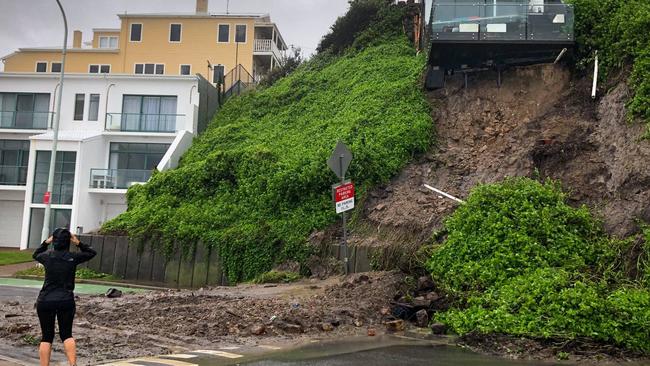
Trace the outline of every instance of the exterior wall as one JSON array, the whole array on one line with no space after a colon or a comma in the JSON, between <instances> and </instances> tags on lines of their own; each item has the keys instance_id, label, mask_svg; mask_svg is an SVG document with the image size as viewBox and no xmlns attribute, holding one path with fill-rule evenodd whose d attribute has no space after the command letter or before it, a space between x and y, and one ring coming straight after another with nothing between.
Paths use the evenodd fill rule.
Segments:
<instances>
[{"instance_id":1,"label":"exterior wall","mask_svg":"<svg viewBox=\"0 0 650 366\"><path fill-rule=\"evenodd\" d=\"M23 190L0 190L0 231L2 232L2 236L0 236L0 247L11 247L18 248L20 243L21 227L23 216L23 206L25 191Z\"/></svg>"},{"instance_id":2,"label":"exterior wall","mask_svg":"<svg viewBox=\"0 0 650 366\"><path fill-rule=\"evenodd\" d=\"M69 50L66 59L65 71L71 73L88 73L90 64L111 64L111 73L122 73L122 68L121 58L118 50L86 50L82 51L74 50ZM52 62L61 62L61 51L45 51L33 52L19 52L5 59L5 63L4 68L5 72L28 72L33 73L36 69L36 62L40 62L44 61L48 62L47 72L50 73Z\"/></svg>"}]
</instances>

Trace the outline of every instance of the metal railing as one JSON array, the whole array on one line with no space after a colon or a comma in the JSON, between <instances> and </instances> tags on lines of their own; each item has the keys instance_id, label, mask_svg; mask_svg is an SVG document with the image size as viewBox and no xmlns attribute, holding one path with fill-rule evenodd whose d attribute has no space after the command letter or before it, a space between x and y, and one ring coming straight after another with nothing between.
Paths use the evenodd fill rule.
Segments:
<instances>
[{"instance_id":1,"label":"metal railing","mask_svg":"<svg viewBox=\"0 0 650 366\"><path fill-rule=\"evenodd\" d=\"M53 112L20 111L19 111L0 111L0 128L9 129L39 129L46 130L50 125L51 117Z\"/></svg>"},{"instance_id":2,"label":"metal railing","mask_svg":"<svg viewBox=\"0 0 650 366\"><path fill-rule=\"evenodd\" d=\"M90 188L105 189L127 189L134 184L139 183L146 183L150 178L152 174L151 170L114 169L91 169L89 186Z\"/></svg>"},{"instance_id":3,"label":"metal railing","mask_svg":"<svg viewBox=\"0 0 650 366\"><path fill-rule=\"evenodd\" d=\"M234 95L239 95L248 90L254 88L257 82L255 78L240 64L229 72L224 76L224 100L225 100Z\"/></svg>"},{"instance_id":4,"label":"metal railing","mask_svg":"<svg viewBox=\"0 0 650 366\"><path fill-rule=\"evenodd\" d=\"M467 4L455 4L435 3L432 8L432 20L431 27L433 40L470 40L551 41L573 41L574 15L573 6L565 4L542 4L532 5L528 3L497 2L495 3Z\"/></svg>"},{"instance_id":5,"label":"metal railing","mask_svg":"<svg viewBox=\"0 0 650 366\"><path fill-rule=\"evenodd\" d=\"M26 184L28 166L0 166L0 185L6 185L25 186Z\"/></svg>"},{"instance_id":6,"label":"metal railing","mask_svg":"<svg viewBox=\"0 0 650 366\"><path fill-rule=\"evenodd\" d=\"M184 114L153 114L131 113L107 113L105 129L108 131L135 132L144 132L167 133L176 132L177 128L177 124L179 117L184 117Z\"/></svg>"}]
</instances>

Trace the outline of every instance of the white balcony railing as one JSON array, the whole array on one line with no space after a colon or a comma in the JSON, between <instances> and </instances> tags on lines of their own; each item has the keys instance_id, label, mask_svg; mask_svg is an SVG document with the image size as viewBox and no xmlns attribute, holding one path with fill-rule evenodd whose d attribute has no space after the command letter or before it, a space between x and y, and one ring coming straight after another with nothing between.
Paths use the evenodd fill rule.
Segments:
<instances>
[{"instance_id":1,"label":"white balcony railing","mask_svg":"<svg viewBox=\"0 0 650 366\"><path fill-rule=\"evenodd\" d=\"M270 39L255 39L254 42L254 52L271 53L273 53L278 59L280 56L280 52L276 44Z\"/></svg>"}]
</instances>

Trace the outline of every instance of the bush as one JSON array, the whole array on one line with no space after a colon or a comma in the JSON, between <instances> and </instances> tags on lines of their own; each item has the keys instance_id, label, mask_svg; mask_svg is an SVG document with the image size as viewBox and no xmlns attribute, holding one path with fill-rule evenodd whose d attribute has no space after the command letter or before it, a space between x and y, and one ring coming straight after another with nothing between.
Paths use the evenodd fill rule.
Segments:
<instances>
[{"instance_id":1,"label":"bush","mask_svg":"<svg viewBox=\"0 0 650 366\"><path fill-rule=\"evenodd\" d=\"M650 3L646 0L570 0L575 6L576 23L575 28L579 67L585 68L593 63L594 51L598 51L602 69L602 74L603 81L607 74L628 64L632 65L632 71L629 83L635 94L628 104L629 115L634 115L644 119L648 123L647 134L650 138Z\"/></svg>"},{"instance_id":2,"label":"bush","mask_svg":"<svg viewBox=\"0 0 650 366\"><path fill-rule=\"evenodd\" d=\"M278 271L270 271L259 275L253 280L253 283L259 284L272 283L288 283L297 281L301 278L300 274L294 272Z\"/></svg>"},{"instance_id":3,"label":"bush","mask_svg":"<svg viewBox=\"0 0 650 366\"><path fill-rule=\"evenodd\" d=\"M425 65L424 55L417 56L403 34L381 45L349 53L340 57L318 57L268 88L229 101L183 157L179 168L154 175L147 185L133 186L127 193L128 211L102 226L105 233L127 233L136 242L152 241L169 253L177 242L188 252L198 241L217 249L230 282L249 280L286 260L304 261L309 253L307 238L310 233L333 223L337 218L331 200L331 185L338 181L325 162L338 140L344 141L355 154L348 175L357 185L358 196L363 196L369 187L389 180L417 153L426 151L431 140L432 124L429 108L418 81Z\"/></svg>"},{"instance_id":4,"label":"bush","mask_svg":"<svg viewBox=\"0 0 650 366\"><path fill-rule=\"evenodd\" d=\"M553 338L572 339L583 337L612 343L640 352L649 352L648 331L650 324L650 292L640 284L625 277L620 253L624 252L630 241L614 240L606 237L586 208L572 208L565 203L565 196L554 182L539 183L525 178L506 179L503 183L479 186L473 190L468 199L444 224L448 234L447 240L431 255L428 266L439 287L455 295L456 302L450 310L436 315L436 320L448 324L451 329L459 334L476 333L496 333L539 338Z\"/></svg>"}]
</instances>

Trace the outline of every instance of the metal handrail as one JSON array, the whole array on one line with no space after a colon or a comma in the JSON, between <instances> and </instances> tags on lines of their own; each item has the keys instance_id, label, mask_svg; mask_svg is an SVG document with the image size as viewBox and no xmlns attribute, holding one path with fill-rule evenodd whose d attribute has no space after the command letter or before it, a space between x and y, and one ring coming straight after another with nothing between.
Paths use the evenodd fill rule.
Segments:
<instances>
[{"instance_id":1,"label":"metal handrail","mask_svg":"<svg viewBox=\"0 0 650 366\"><path fill-rule=\"evenodd\" d=\"M46 130L50 125L50 116L54 114L53 112L25 111L0 111L0 128L9 129L29 129Z\"/></svg>"},{"instance_id":2,"label":"metal handrail","mask_svg":"<svg viewBox=\"0 0 650 366\"><path fill-rule=\"evenodd\" d=\"M127 189L131 186L138 183L146 183L151 178L152 170L124 169L102 169L94 168L90 170L90 176L89 187L97 189Z\"/></svg>"},{"instance_id":3,"label":"metal handrail","mask_svg":"<svg viewBox=\"0 0 650 366\"><path fill-rule=\"evenodd\" d=\"M184 114L157 114L135 113L107 113L105 128L108 131L135 132L144 132L167 133L177 132L177 123L178 117L184 117Z\"/></svg>"},{"instance_id":4,"label":"metal handrail","mask_svg":"<svg viewBox=\"0 0 650 366\"><path fill-rule=\"evenodd\" d=\"M26 184L28 166L0 166L0 185L4 185L25 186Z\"/></svg>"}]
</instances>

